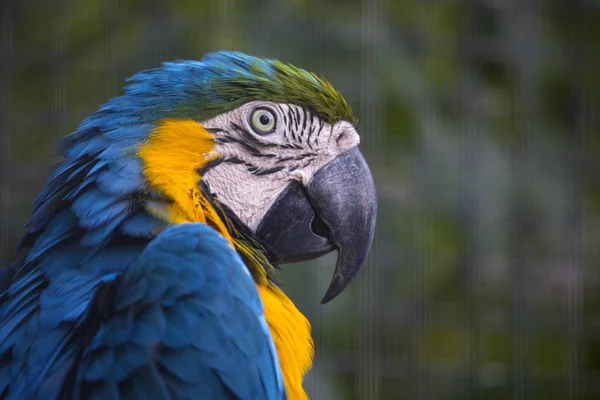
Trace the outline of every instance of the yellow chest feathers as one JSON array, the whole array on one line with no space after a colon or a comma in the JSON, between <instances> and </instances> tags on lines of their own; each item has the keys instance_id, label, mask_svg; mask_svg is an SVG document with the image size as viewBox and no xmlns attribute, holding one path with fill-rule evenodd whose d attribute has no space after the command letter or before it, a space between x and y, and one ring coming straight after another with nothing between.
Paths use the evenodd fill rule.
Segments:
<instances>
[{"instance_id":1,"label":"yellow chest feathers","mask_svg":"<svg viewBox=\"0 0 600 400\"><path fill-rule=\"evenodd\" d=\"M239 250L241 245L233 240L226 227L210 203L202 195L197 185L200 178L198 170L214 158L212 137L198 122L185 120L164 120L153 132L145 144L140 147L138 153L144 163L146 178L152 188L171 200L171 204L157 203L147 203L149 211L171 223L199 222L208 223L229 240L231 246ZM276 346L288 399L292 400L308 398L302 387L303 375L311 368L314 349L310 331L310 324L284 293L263 279L258 279L257 286L264 308L265 317Z\"/></svg>"}]
</instances>

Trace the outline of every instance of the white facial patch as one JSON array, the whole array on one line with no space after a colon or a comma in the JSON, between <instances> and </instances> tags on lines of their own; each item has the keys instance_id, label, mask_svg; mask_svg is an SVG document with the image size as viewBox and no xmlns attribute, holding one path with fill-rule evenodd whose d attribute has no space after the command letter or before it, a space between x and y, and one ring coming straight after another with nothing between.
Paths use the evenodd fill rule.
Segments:
<instances>
[{"instance_id":1,"label":"white facial patch","mask_svg":"<svg viewBox=\"0 0 600 400\"><path fill-rule=\"evenodd\" d=\"M294 181L307 185L317 171L340 154L346 152L359 144L359 137L352 123L344 121L331 125L322 121L313 113L298 106L261 101L256 101L245 104L237 109L200 123L206 128L212 130L216 144L214 151L222 162L208 170L202 177L218 201L230 208L251 230L255 231L265 214L284 189ZM273 127L269 118L275 119Z\"/></svg>"}]
</instances>

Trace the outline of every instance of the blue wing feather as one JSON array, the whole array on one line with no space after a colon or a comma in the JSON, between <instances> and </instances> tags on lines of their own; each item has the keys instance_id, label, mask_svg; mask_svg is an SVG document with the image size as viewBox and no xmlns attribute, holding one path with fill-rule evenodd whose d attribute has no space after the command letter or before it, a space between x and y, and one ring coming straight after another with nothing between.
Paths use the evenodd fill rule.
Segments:
<instances>
[{"instance_id":1,"label":"blue wing feather","mask_svg":"<svg viewBox=\"0 0 600 400\"><path fill-rule=\"evenodd\" d=\"M96 161L93 167L87 172L86 177L87 178L88 178L104 167L108 165L109 162L106 160L96 160Z\"/></svg>"},{"instance_id":2,"label":"blue wing feather","mask_svg":"<svg viewBox=\"0 0 600 400\"><path fill-rule=\"evenodd\" d=\"M108 224L120 217L127 217L127 211L130 206L130 200L113 201L114 202L103 208L99 205L101 209L97 210L95 205L89 209L85 216L79 218L79 225L87 230L91 231Z\"/></svg>"},{"instance_id":3,"label":"blue wing feather","mask_svg":"<svg viewBox=\"0 0 600 400\"><path fill-rule=\"evenodd\" d=\"M36 259L46 252L52 247L69 237L71 233L77 229L77 220L74 214L69 210L64 210L55 217L51 221L44 232L39 237L25 259L25 263L28 263Z\"/></svg>"},{"instance_id":4,"label":"blue wing feather","mask_svg":"<svg viewBox=\"0 0 600 400\"><path fill-rule=\"evenodd\" d=\"M92 215L100 214L99 213L115 203L119 202L120 198L106 194L98 189L93 189L85 192L74 201L71 208L75 214L80 220L84 221Z\"/></svg>"},{"instance_id":5,"label":"blue wing feather","mask_svg":"<svg viewBox=\"0 0 600 400\"><path fill-rule=\"evenodd\" d=\"M124 143L115 143L103 150L97 157L99 160L108 161L112 161L117 160L126 155L128 151L131 146Z\"/></svg>"},{"instance_id":6,"label":"blue wing feather","mask_svg":"<svg viewBox=\"0 0 600 400\"><path fill-rule=\"evenodd\" d=\"M131 144L135 144L135 142L145 138L147 134L153 127L152 125L149 125L140 125L132 127L121 127L114 129L108 131L103 134L105 138L116 141L120 143Z\"/></svg>"},{"instance_id":7,"label":"blue wing feather","mask_svg":"<svg viewBox=\"0 0 600 400\"><path fill-rule=\"evenodd\" d=\"M90 253L76 243L59 243L32 263L24 265L14 277L12 285L0 298L0 390L0 397L8 399L34 398L49 399L57 398L76 359L87 334L97 321L95 299L102 288L110 286L117 277L117 271L121 271L135 259L143 249L143 245L129 244L108 249L87 260L87 264L82 264Z\"/></svg>"},{"instance_id":8,"label":"blue wing feather","mask_svg":"<svg viewBox=\"0 0 600 400\"><path fill-rule=\"evenodd\" d=\"M167 228L148 245L111 245L90 259L77 243L58 243L27 269L22 269L0 301L0 360L0 391L6 399L35 398L53 399L61 395L74 398L101 398L109 393L114 399L149 398L232 398L283 399L285 395L274 347L262 314L262 306L254 283L238 255L219 234L205 224L185 224ZM109 290L110 295L102 300L102 290Z\"/></svg>"},{"instance_id":9,"label":"blue wing feather","mask_svg":"<svg viewBox=\"0 0 600 400\"><path fill-rule=\"evenodd\" d=\"M102 171L98 174L97 183L99 188L104 192L111 195L118 195L120 196L132 193L140 190L144 188L145 182L142 175L123 176L116 173L110 169Z\"/></svg>"},{"instance_id":10,"label":"blue wing feather","mask_svg":"<svg viewBox=\"0 0 600 400\"><path fill-rule=\"evenodd\" d=\"M95 136L83 141L76 143L69 148L65 153L67 157L72 158L81 158L84 156L93 156L107 148L111 143L108 139L102 136Z\"/></svg>"},{"instance_id":11,"label":"blue wing feather","mask_svg":"<svg viewBox=\"0 0 600 400\"><path fill-rule=\"evenodd\" d=\"M156 236L160 231L166 227L165 223L146 213L139 213L127 218L120 226L120 230L123 234L134 237L145 237L147 238Z\"/></svg>"},{"instance_id":12,"label":"blue wing feather","mask_svg":"<svg viewBox=\"0 0 600 400\"><path fill-rule=\"evenodd\" d=\"M70 173L66 180L68 181L72 181L76 179L81 176L83 171L87 169L89 170L90 169L96 164L96 160L91 160L87 162L80 163L76 169L71 172Z\"/></svg>"},{"instance_id":13,"label":"blue wing feather","mask_svg":"<svg viewBox=\"0 0 600 400\"><path fill-rule=\"evenodd\" d=\"M143 392L142 384L158 391L145 397L159 399L164 394L194 397L203 392L209 394L211 398L238 398L279 399L285 397L269 332L262 323L262 309L256 288L240 258L220 235L204 224L185 224L167 228L148 246L134 264L124 272L114 294L114 314L104 321L84 354L78 375L76 393L86 393L98 385L120 396L114 398L129 398L130 390ZM129 317L135 320L123 323ZM126 326L120 330L117 325Z\"/></svg>"},{"instance_id":14,"label":"blue wing feather","mask_svg":"<svg viewBox=\"0 0 600 400\"><path fill-rule=\"evenodd\" d=\"M121 214L115 216L106 223L87 232L83 235L80 243L85 246L92 247L97 247L96 251L105 244L114 234L116 228L127 216L127 214Z\"/></svg>"}]
</instances>

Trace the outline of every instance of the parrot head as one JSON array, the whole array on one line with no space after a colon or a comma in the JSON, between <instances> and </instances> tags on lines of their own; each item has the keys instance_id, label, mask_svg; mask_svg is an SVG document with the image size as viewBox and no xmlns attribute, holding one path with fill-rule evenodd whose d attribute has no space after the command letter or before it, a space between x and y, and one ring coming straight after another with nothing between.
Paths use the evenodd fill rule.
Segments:
<instances>
[{"instance_id":1,"label":"parrot head","mask_svg":"<svg viewBox=\"0 0 600 400\"><path fill-rule=\"evenodd\" d=\"M146 179L154 189L174 203L165 219L177 222L198 219L189 217L200 204L188 205L190 199L207 200L217 211L218 219L230 225L224 229L234 240L236 247L250 259L263 256L268 259L254 264L252 272L257 279L274 277L266 265L313 259L333 251L339 252L332 281L322 301L328 302L339 294L355 276L369 251L374 235L376 204L375 188L370 171L358 148L359 138L351 109L342 96L326 81L307 71L273 60L259 59L235 52L220 52L205 56L200 62L189 61L164 64L163 68L139 73L133 77L126 94L141 123L157 124L138 152L144 164ZM156 201L148 197L146 205L155 215L162 212L152 208Z\"/></svg>"},{"instance_id":2,"label":"parrot head","mask_svg":"<svg viewBox=\"0 0 600 400\"><path fill-rule=\"evenodd\" d=\"M138 248L145 246L169 225L194 222L206 223L226 238L243 260L255 281L264 309L264 315L274 340L289 399L306 398L301 379L312 363L313 347L308 321L277 286L274 265L312 259L337 250L338 257L333 278L322 302L330 301L342 291L356 275L371 246L375 229L376 199L374 183L368 167L358 148L359 138L351 109L341 95L325 80L309 72L275 60L255 58L238 52L218 52L206 55L201 61L182 61L166 63L160 68L139 72L129 79L124 94L108 101L61 141L62 162L55 169L33 207L33 213L19 247L27 252L25 263L33 262L63 241L77 241L77 251L90 256L111 246Z\"/></svg>"}]
</instances>

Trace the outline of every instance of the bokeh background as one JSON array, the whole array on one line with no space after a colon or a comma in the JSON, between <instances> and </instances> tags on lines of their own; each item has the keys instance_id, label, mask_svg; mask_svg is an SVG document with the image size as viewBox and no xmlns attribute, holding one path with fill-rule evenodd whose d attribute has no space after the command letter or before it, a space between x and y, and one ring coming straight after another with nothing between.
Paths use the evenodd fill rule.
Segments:
<instances>
[{"instance_id":1,"label":"bokeh background","mask_svg":"<svg viewBox=\"0 0 600 400\"><path fill-rule=\"evenodd\" d=\"M316 347L315 366L306 378L306 391L315 399L600 399L600 3L596 0L291 0L287 1L187 0L0 0L0 265L8 264L34 200L55 161L54 143L109 98L121 93L125 77L172 59L200 59L204 53L224 48L287 61L325 76L348 98L358 116L363 150L372 169L379 191L379 213L376 240L366 267L347 291L326 307L319 304L333 270L335 255L310 263L286 266L281 276L289 295L312 322Z\"/></svg>"}]
</instances>

